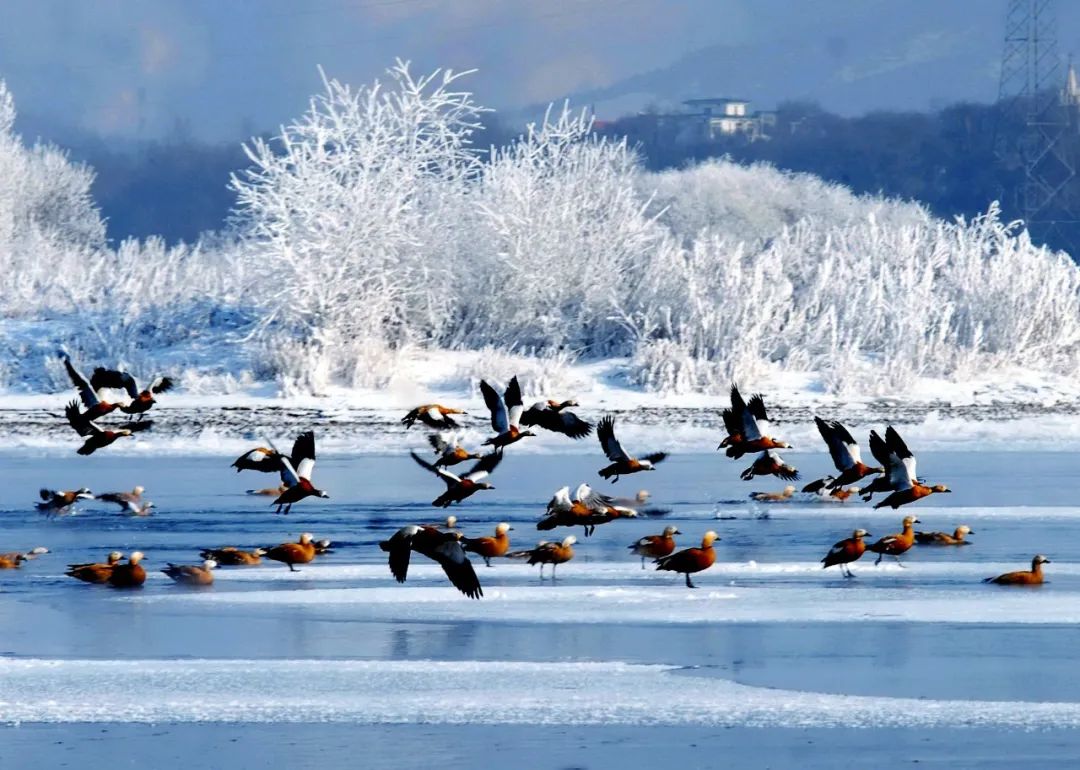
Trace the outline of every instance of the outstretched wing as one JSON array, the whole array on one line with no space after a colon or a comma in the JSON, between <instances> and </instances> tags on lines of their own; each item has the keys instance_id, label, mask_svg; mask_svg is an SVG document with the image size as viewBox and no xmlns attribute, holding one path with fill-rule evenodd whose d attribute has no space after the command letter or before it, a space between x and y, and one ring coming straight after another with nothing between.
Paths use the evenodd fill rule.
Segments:
<instances>
[{"instance_id":1,"label":"outstretched wing","mask_svg":"<svg viewBox=\"0 0 1080 770\"><path fill-rule=\"evenodd\" d=\"M888 469L891 463L890 454L885 442L876 431L871 430L869 436L869 447L872 455L884 468Z\"/></svg>"},{"instance_id":2,"label":"outstretched wing","mask_svg":"<svg viewBox=\"0 0 1080 770\"><path fill-rule=\"evenodd\" d=\"M601 494L592 489L588 484L582 483L577 489L575 493L575 499L591 511L605 512L611 504L612 500L608 497Z\"/></svg>"},{"instance_id":3,"label":"outstretched wing","mask_svg":"<svg viewBox=\"0 0 1080 770\"><path fill-rule=\"evenodd\" d=\"M607 458L613 462L628 462L630 458L614 435L614 418L611 416L606 416L599 421L597 425L597 435L602 448Z\"/></svg>"},{"instance_id":4,"label":"outstretched wing","mask_svg":"<svg viewBox=\"0 0 1080 770\"><path fill-rule=\"evenodd\" d=\"M139 394L138 386L133 376L129 373L97 367L93 372L90 379L90 384L95 391L105 388L125 390L131 398L136 398Z\"/></svg>"},{"instance_id":5,"label":"outstretched wing","mask_svg":"<svg viewBox=\"0 0 1080 770\"><path fill-rule=\"evenodd\" d=\"M90 408L100 403L100 401L95 390L87 379L79 372L73 366L69 357L65 356L64 361L65 369L71 381L78 391L81 400L86 407Z\"/></svg>"},{"instance_id":6,"label":"outstretched wing","mask_svg":"<svg viewBox=\"0 0 1080 770\"><path fill-rule=\"evenodd\" d=\"M299 475L288 458L282 455L280 459L281 464L280 475L282 482L286 487L291 488L299 484Z\"/></svg>"},{"instance_id":7,"label":"outstretched wing","mask_svg":"<svg viewBox=\"0 0 1080 770\"><path fill-rule=\"evenodd\" d=\"M758 394L754 394L747 403L747 411L744 415L744 424L746 431L744 438L749 441L766 436L771 435L771 426L766 411L762 396Z\"/></svg>"},{"instance_id":8,"label":"outstretched wing","mask_svg":"<svg viewBox=\"0 0 1080 770\"><path fill-rule=\"evenodd\" d=\"M902 439L892 426L888 426L886 430L885 441L890 454L889 479L897 490L911 489L916 480L916 459Z\"/></svg>"},{"instance_id":9,"label":"outstretched wing","mask_svg":"<svg viewBox=\"0 0 1080 770\"><path fill-rule=\"evenodd\" d=\"M569 496L569 487L565 486L557 490L547 507L546 513L551 514L557 512L565 512L570 510L572 506L572 502Z\"/></svg>"},{"instance_id":10,"label":"outstretched wing","mask_svg":"<svg viewBox=\"0 0 1080 770\"><path fill-rule=\"evenodd\" d=\"M639 460L647 461L655 465L666 459L670 455L666 452L656 452L642 456Z\"/></svg>"},{"instance_id":11,"label":"outstretched wing","mask_svg":"<svg viewBox=\"0 0 1080 770\"><path fill-rule=\"evenodd\" d=\"M483 594L481 586L472 564L459 541L450 539L445 541L432 549L429 555L439 563L450 581L457 589L470 598L479 599Z\"/></svg>"},{"instance_id":12,"label":"outstretched wing","mask_svg":"<svg viewBox=\"0 0 1080 770\"><path fill-rule=\"evenodd\" d=\"M572 412L564 410L559 411L547 410L540 413L535 420L528 422L523 418L523 423L527 425L538 425L547 430L564 434L573 439L579 439L587 437L592 431L592 425L578 417Z\"/></svg>"},{"instance_id":13,"label":"outstretched wing","mask_svg":"<svg viewBox=\"0 0 1080 770\"><path fill-rule=\"evenodd\" d=\"M65 416L68 421L70 426L81 436L85 436L93 432L94 424L88 420L87 421L79 409L78 401L73 401L68 403L65 409Z\"/></svg>"},{"instance_id":14,"label":"outstretched wing","mask_svg":"<svg viewBox=\"0 0 1080 770\"><path fill-rule=\"evenodd\" d=\"M411 538L398 532L388 542L389 557L388 561L390 570L397 582L402 583L406 580L411 557Z\"/></svg>"},{"instance_id":15,"label":"outstretched wing","mask_svg":"<svg viewBox=\"0 0 1080 770\"><path fill-rule=\"evenodd\" d=\"M516 374L510 381L503 395L503 401L508 411L508 420L510 425L516 427L520 425L521 417L524 410L520 388Z\"/></svg>"},{"instance_id":16,"label":"outstretched wing","mask_svg":"<svg viewBox=\"0 0 1080 770\"><path fill-rule=\"evenodd\" d=\"M441 478L447 483L448 488L461 483L461 477L443 468L436 467L434 464L428 462L413 451L409 451L411 456L417 464ZM481 464L478 461L477 465Z\"/></svg>"},{"instance_id":17,"label":"outstretched wing","mask_svg":"<svg viewBox=\"0 0 1080 770\"><path fill-rule=\"evenodd\" d=\"M444 434L440 433L435 434L429 434L428 439L429 442L437 454L441 455L449 448L449 444Z\"/></svg>"},{"instance_id":18,"label":"outstretched wing","mask_svg":"<svg viewBox=\"0 0 1080 770\"><path fill-rule=\"evenodd\" d=\"M133 433L149 430L153 426L154 422L153 420L140 420L138 421L134 421L122 423L117 427L121 430L127 430Z\"/></svg>"},{"instance_id":19,"label":"outstretched wing","mask_svg":"<svg viewBox=\"0 0 1080 770\"><path fill-rule=\"evenodd\" d=\"M725 408L721 414L728 436L732 436L741 435L743 427L741 421L733 410L729 408Z\"/></svg>"},{"instance_id":20,"label":"outstretched wing","mask_svg":"<svg viewBox=\"0 0 1080 770\"><path fill-rule=\"evenodd\" d=\"M860 454L857 444L848 431L839 422L833 421L827 422L819 417L815 416L815 422L819 431L826 443L835 466L841 472L850 468L860 461Z\"/></svg>"},{"instance_id":21,"label":"outstretched wing","mask_svg":"<svg viewBox=\"0 0 1080 770\"><path fill-rule=\"evenodd\" d=\"M298 436L294 442L290 459L298 477L310 480L316 460L314 431L306 431Z\"/></svg>"},{"instance_id":22,"label":"outstretched wing","mask_svg":"<svg viewBox=\"0 0 1080 770\"><path fill-rule=\"evenodd\" d=\"M502 397L485 381L481 380L480 387L485 403L491 414L491 422L493 430L499 434L505 433L509 429L510 423L508 411Z\"/></svg>"},{"instance_id":23,"label":"outstretched wing","mask_svg":"<svg viewBox=\"0 0 1080 770\"><path fill-rule=\"evenodd\" d=\"M155 379L148 388L152 394L158 394L166 392L170 390L174 387L175 383L173 379L167 376L163 376Z\"/></svg>"},{"instance_id":24,"label":"outstretched wing","mask_svg":"<svg viewBox=\"0 0 1080 770\"><path fill-rule=\"evenodd\" d=\"M463 477L472 481L479 481L494 471L501 461L503 456L502 452L494 451L485 455L478 460Z\"/></svg>"}]
</instances>

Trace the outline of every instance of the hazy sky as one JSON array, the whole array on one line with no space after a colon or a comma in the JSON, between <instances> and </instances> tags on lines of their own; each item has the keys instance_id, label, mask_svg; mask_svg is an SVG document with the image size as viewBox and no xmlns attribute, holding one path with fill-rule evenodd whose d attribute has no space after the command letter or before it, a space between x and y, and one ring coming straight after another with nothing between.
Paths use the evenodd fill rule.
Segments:
<instances>
[{"instance_id":1,"label":"hazy sky","mask_svg":"<svg viewBox=\"0 0 1080 770\"><path fill-rule=\"evenodd\" d=\"M319 88L317 64L337 78L357 84L375 79L399 55L421 68L480 69L469 83L482 102L506 111L575 95L595 106L601 118L694 96L740 95L766 108L785 98L809 98L845 115L878 108L921 109L963 99L989 101L996 98L1006 0L547 0L13 0L0 3L0 77L7 80L20 110L39 133L66 125L110 136L157 137L180 129L200 138L234 139L272 128L302 111L310 94ZM1058 2L1059 49L1064 57L1074 45L1080 55L1080 2Z\"/></svg>"}]
</instances>

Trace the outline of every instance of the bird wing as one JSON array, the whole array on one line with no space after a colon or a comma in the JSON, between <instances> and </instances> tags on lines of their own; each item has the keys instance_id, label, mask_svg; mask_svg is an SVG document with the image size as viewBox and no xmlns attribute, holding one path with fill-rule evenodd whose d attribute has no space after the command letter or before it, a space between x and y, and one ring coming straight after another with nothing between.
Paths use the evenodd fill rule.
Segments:
<instances>
[{"instance_id":1,"label":"bird wing","mask_svg":"<svg viewBox=\"0 0 1080 770\"><path fill-rule=\"evenodd\" d=\"M122 423L118 427L119 430L127 430L133 433L149 430L153 426L154 422L153 420L139 420Z\"/></svg>"},{"instance_id":2,"label":"bird wing","mask_svg":"<svg viewBox=\"0 0 1080 770\"><path fill-rule=\"evenodd\" d=\"M90 384L95 392L105 388L124 390L132 398L136 398L139 394L138 386L133 376L129 373L97 367L93 372L90 379Z\"/></svg>"},{"instance_id":3,"label":"bird wing","mask_svg":"<svg viewBox=\"0 0 1080 770\"><path fill-rule=\"evenodd\" d=\"M591 511L605 512L608 508L611 502L609 498L595 491L586 483L582 483L577 489L575 493L575 499Z\"/></svg>"},{"instance_id":4,"label":"bird wing","mask_svg":"<svg viewBox=\"0 0 1080 770\"><path fill-rule=\"evenodd\" d=\"M762 396L758 394L754 394L747 403L747 410L744 414L744 424L746 431L744 438L749 441L771 435L771 426L767 416Z\"/></svg>"},{"instance_id":5,"label":"bird wing","mask_svg":"<svg viewBox=\"0 0 1080 770\"><path fill-rule=\"evenodd\" d=\"M399 533L393 536L389 542L389 556L388 561L390 569L397 582L402 583L406 580L411 557L411 537L399 537Z\"/></svg>"},{"instance_id":6,"label":"bird wing","mask_svg":"<svg viewBox=\"0 0 1080 770\"><path fill-rule=\"evenodd\" d=\"M910 489L916 481L916 459L898 433L890 425L886 430L885 442L890 452L890 465L888 470L890 482L899 490Z\"/></svg>"},{"instance_id":7,"label":"bird wing","mask_svg":"<svg viewBox=\"0 0 1080 770\"><path fill-rule=\"evenodd\" d=\"M885 442L876 431L871 430L869 436L869 447L872 455L883 467L887 468L891 465L890 454Z\"/></svg>"},{"instance_id":8,"label":"bird wing","mask_svg":"<svg viewBox=\"0 0 1080 770\"><path fill-rule=\"evenodd\" d=\"M566 512L572 508L572 502L569 495L569 487L565 486L557 490L547 507L547 513Z\"/></svg>"},{"instance_id":9,"label":"bird wing","mask_svg":"<svg viewBox=\"0 0 1080 770\"><path fill-rule=\"evenodd\" d=\"M460 542L452 539L448 539L431 550L429 555L440 564L444 572L450 581L457 589L470 598L480 598L483 594L477 575Z\"/></svg>"},{"instance_id":10,"label":"bird wing","mask_svg":"<svg viewBox=\"0 0 1080 770\"><path fill-rule=\"evenodd\" d=\"M521 424L527 426L538 426L550 431L564 434L571 438L576 439L584 438L591 434L592 426L571 412L564 410L557 411L552 409L544 402L538 402L525 411L521 419Z\"/></svg>"},{"instance_id":11,"label":"bird wing","mask_svg":"<svg viewBox=\"0 0 1080 770\"><path fill-rule=\"evenodd\" d=\"M100 429L91 422L85 419L79 409L78 401L71 401L65 408L65 415L71 427L81 436L86 436L92 433L100 433Z\"/></svg>"},{"instance_id":12,"label":"bird wing","mask_svg":"<svg viewBox=\"0 0 1080 770\"><path fill-rule=\"evenodd\" d=\"M643 455L639 460L647 461L655 465L656 464L661 462L669 456L667 452L657 452Z\"/></svg>"},{"instance_id":13,"label":"bird wing","mask_svg":"<svg viewBox=\"0 0 1080 770\"><path fill-rule=\"evenodd\" d=\"M148 389L151 393L156 394L167 392L173 388L175 384L174 380L171 378L166 376L162 376L155 379L151 384Z\"/></svg>"},{"instance_id":14,"label":"bird wing","mask_svg":"<svg viewBox=\"0 0 1080 770\"><path fill-rule=\"evenodd\" d=\"M480 387L485 403L491 414L491 422L493 430L500 434L507 432L509 428L510 423L506 405L501 397L486 381L481 380Z\"/></svg>"},{"instance_id":15,"label":"bird wing","mask_svg":"<svg viewBox=\"0 0 1080 770\"><path fill-rule=\"evenodd\" d=\"M95 390L85 376L76 370L72 364L69 357L64 356L64 362L65 368L71 381L78 391L80 398L84 405L88 408L98 405L100 400Z\"/></svg>"},{"instance_id":16,"label":"bird wing","mask_svg":"<svg viewBox=\"0 0 1080 770\"><path fill-rule=\"evenodd\" d=\"M290 459L298 477L306 479L310 481L316 459L314 431L306 431L298 436L294 442Z\"/></svg>"},{"instance_id":17,"label":"bird wing","mask_svg":"<svg viewBox=\"0 0 1080 770\"><path fill-rule=\"evenodd\" d=\"M597 423L597 435L602 448L607 458L613 462L628 462L630 458L614 435L614 418L610 416L606 416Z\"/></svg>"},{"instance_id":18,"label":"bird wing","mask_svg":"<svg viewBox=\"0 0 1080 770\"><path fill-rule=\"evenodd\" d=\"M428 439L429 442L437 454L441 455L448 449L449 445L445 435L441 433L429 434Z\"/></svg>"},{"instance_id":19,"label":"bird wing","mask_svg":"<svg viewBox=\"0 0 1080 770\"><path fill-rule=\"evenodd\" d=\"M855 465L859 460L859 450L849 432L837 421L826 422L819 417L815 416L815 422L819 431L826 443L835 466L841 472Z\"/></svg>"},{"instance_id":20,"label":"bird wing","mask_svg":"<svg viewBox=\"0 0 1080 770\"><path fill-rule=\"evenodd\" d=\"M510 425L514 427L518 427L524 410L520 387L517 376L514 376L510 381L503 395L503 402L508 411L508 420Z\"/></svg>"},{"instance_id":21,"label":"bird wing","mask_svg":"<svg viewBox=\"0 0 1080 770\"><path fill-rule=\"evenodd\" d=\"M280 460L281 464L280 474L282 482L286 487L291 488L299 484L300 478L288 457L281 456Z\"/></svg>"},{"instance_id":22,"label":"bird wing","mask_svg":"<svg viewBox=\"0 0 1080 770\"><path fill-rule=\"evenodd\" d=\"M416 463L422 467L440 477L446 482L449 488L461 483L461 477L445 469L437 467L433 464L428 462L413 451L409 452Z\"/></svg>"},{"instance_id":23,"label":"bird wing","mask_svg":"<svg viewBox=\"0 0 1080 770\"><path fill-rule=\"evenodd\" d=\"M534 402L529 408L522 413L521 424L528 427L537 425L547 428L546 419L549 413L553 411L546 402Z\"/></svg>"},{"instance_id":24,"label":"bird wing","mask_svg":"<svg viewBox=\"0 0 1080 770\"><path fill-rule=\"evenodd\" d=\"M485 455L478 460L463 477L474 482L482 479L494 471L502 459L502 452L494 451Z\"/></svg>"},{"instance_id":25,"label":"bird wing","mask_svg":"<svg viewBox=\"0 0 1080 770\"><path fill-rule=\"evenodd\" d=\"M727 434L730 436L740 435L743 427L741 421L737 416L733 409L725 408L721 413Z\"/></svg>"}]
</instances>

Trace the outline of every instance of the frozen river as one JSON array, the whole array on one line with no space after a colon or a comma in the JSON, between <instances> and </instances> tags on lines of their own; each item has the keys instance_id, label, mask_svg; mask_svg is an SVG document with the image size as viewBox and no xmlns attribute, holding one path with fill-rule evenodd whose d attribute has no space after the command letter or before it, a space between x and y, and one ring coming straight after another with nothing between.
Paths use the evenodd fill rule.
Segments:
<instances>
[{"instance_id":1,"label":"frozen river","mask_svg":"<svg viewBox=\"0 0 1080 770\"><path fill-rule=\"evenodd\" d=\"M233 473L224 457L6 457L0 465L1 551L47 546L52 552L0 578L0 741L14 753L36 755L38 767L118 765L256 767L291 751L293 767L354 767L360 751L364 766L427 766L434 758L408 747L438 745L441 766L601 767L681 758L686 766L861 767L963 759L963 766L1016 767L1021 757L1066 763L1080 748L1080 670L1076 643L1080 612L1080 458L1076 453L921 452L920 475L955 489L894 513L858 502L750 504L746 493L782 487L772 480L738 481L739 464L717 455L676 455L654 472L609 485L597 479L598 455L514 455L511 451L492 479L497 486L454 510L468 535L488 534L499 520L512 523L515 548L540 540L534 525L555 488L585 482L627 496L644 484L667 516L606 524L580 545L553 585L521 562L476 563L486 597L472 602L447 586L438 569L417 556L405 586L394 583L376 543L407 522L439 521L443 513L427 505L443 485L400 455L320 458L315 479L333 498L299 503L288 517L271 515L268 499L245 496L245 488L272 484L271 476ZM200 547L269 545L304 532L334 540L337 550L291 574L283 565L220 569L211 590L184 590L155 571L169 561L195 564ZM861 525L877 536L895 532L907 510L920 516L922 530L972 526L972 547L912 549L905 569L863 558L850 581L817 563L831 544ZM718 564L686 590L680 577L641 568L625 545L672 522L684 532L679 547L695 544L707 528L719 531ZM149 519L131 519L93 502L72 516L46 520L31 508L38 486L123 490L142 483L159 510ZM151 576L143 590L124 593L63 578L66 563L99 559L110 550L144 550ZM1040 551L1051 558L1046 586L1010 591L981 583L981 578L1025 566ZM807 480L826 472L826 455L791 453Z\"/></svg>"}]
</instances>

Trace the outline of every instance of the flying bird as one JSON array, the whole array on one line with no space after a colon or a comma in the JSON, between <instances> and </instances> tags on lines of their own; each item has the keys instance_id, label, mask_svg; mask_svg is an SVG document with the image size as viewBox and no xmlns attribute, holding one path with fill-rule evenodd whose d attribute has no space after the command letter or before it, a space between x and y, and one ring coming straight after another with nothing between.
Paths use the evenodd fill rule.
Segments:
<instances>
[{"instance_id":1,"label":"flying bird","mask_svg":"<svg viewBox=\"0 0 1080 770\"><path fill-rule=\"evenodd\" d=\"M569 487L565 486L557 490L547 507L546 516L536 524L538 530L550 530L560 526L584 526L586 538L591 535L597 525L607 523L617 518L637 518L637 512L632 508L616 505L612 499L597 492L588 485L583 483L576 490L574 499L570 498Z\"/></svg>"},{"instance_id":2,"label":"flying bird","mask_svg":"<svg viewBox=\"0 0 1080 770\"><path fill-rule=\"evenodd\" d=\"M477 453L471 453L461 446L455 437L443 433L429 434L429 441L439 459L434 463L435 467L450 467L472 459L480 459L481 455Z\"/></svg>"},{"instance_id":3,"label":"flying bird","mask_svg":"<svg viewBox=\"0 0 1080 770\"><path fill-rule=\"evenodd\" d=\"M451 430L460 427L459 423L455 420L454 415L466 415L464 411L435 404L428 404L412 409L401 421L408 429L418 420L426 426L439 430Z\"/></svg>"},{"instance_id":4,"label":"flying bird","mask_svg":"<svg viewBox=\"0 0 1080 770\"><path fill-rule=\"evenodd\" d=\"M127 405L118 402L114 403L103 400L99 395L98 391L84 375L76 369L67 355L62 355L66 372L78 392L79 399L87 411L80 416L83 421L89 422L100 418Z\"/></svg>"},{"instance_id":5,"label":"flying bird","mask_svg":"<svg viewBox=\"0 0 1080 770\"><path fill-rule=\"evenodd\" d=\"M520 425L524 409L518 380L515 375L510 381L503 394L498 394L493 387L481 379L480 388L491 417L491 425L497 435L482 443L501 449L526 437L537 435L529 430L521 430Z\"/></svg>"},{"instance_id":6,"label":"flying bird","mask_svg":"<svg viewBox=\"0 0 1080 770\"><path fill-rule=\"evenodd\" d=\"M780 455L773 449L769 449L762 452L749 468L745 469L741 474L742 480L750 480L756 476L773 475L784 480L791 481L798 480L799 476L797 469L786 463Z\"/></svg>"},{"instance_id":7,"label":"flying bird","mask_svg":"<svg viewBox=\"0 0 1080 770\"><path fill-rule=\"evenodd\" d=\"M84 414L80 414L77 402L72 401L66 408L65 412L69 425L81 436L85 438L84 444L76 451L81 455L89 455L100 449L110 445L121 438L133 436L135 432L147 430L152 427L153 421L149 420L125 423L115 429L102 429L94 422L86 419Z\"/></svg>"},{"instance_id":8,"label":"flying bird","mask_svg":"<svg viewBox=\"0 0 1080 770\"><path fill-rule=\"evenodd\" d=\"M447 507L453 503L459 503L480 490L491 490L495 487L483 480L497 467L503 456L497 451L485 455L471 467L467 473L459 476L443 468L439 468L425 460L414 452L409 452L418 465L440 477L446 484L447 490L433 501L432 505L438 507Z\"/></svg>"},{"instance_id":9,"label":"flying bird","mask_svg":"<svg viewBox=\"0 0 1080 770\"><path fill-rule=\"evenodd\" d=\"M52 490L45 488L39 490L40 502L35 503L37 510L48 515L62 515L68 513L79 500L93 500L94 496L88 488L83 487L77 490Z\"/></svg>"},{"instance_id":10,"label":"flying bird","mask_svg":"<svg viewBox=\"0 0 1080 770\"><path fill-rule=\"evenodd\" d=\"M602 477L616 483L621 475L627 475L638 472L655 470L655 465L667 458L668 454L664 452L658 452L645 455L639 459L633 458L624 450L614 434L614 417L606 416L598 422L596 431L600 443L606 457L611 461L610 465L602 469L597 473Z\"/></svg>"},{"instance_id":11,"label":"flying bird","mask_svg":"<svg viewBox=\"0 0 1080 770\"><path fill-rule=\"evenodd\" d=\"M771 424L768 419L762 396L758 394L753 395L748 401L744 401L737 386L733 384L731 390L732 413L731 422L733 427L737 424L742 430L733 436L729 427L729 441L726 452L726 456L737 459L749 453L775 449L790 448L789 444L771 437ZM725 416L725 423L730 419Z\"/></svg>"},{"instance_id":12,"label":"flying bird","mask_svg":"<svg viewBox=\"0 0 1080 770\"><path fill-rule=\"evenodd\" d=\"M277 505L276 513L288 514L293 504L308 497L330 498L328 493L313 486L310 478L316 461L314 431L307 431L296 438L291 455L292 459L281 456L281 481L288 488L270 504Z\"/></svg>"},{"instance_id":13,"label":"flying bird","mask_svg":"<svg viewBox=\"0 0 1080 770\"><path fill-rule=\"evenodd\" d=\"M858 444L847 429L839 421L826 421L815 415L815 422L820 433L827 445L835 467L840 472L839 476L823 479L825 488L831 490L853 484L870 475L883 473L885 468L868 466L861 461L861 453ZM802 491L818 491L807 488Z\"/></svg>"},{"instance_id":14,"label":"flying bird","mask_svg":"<svg viewBox=\"0 0 1080 770\"><path fill-rule=\"evenodd\" d=\"M389 566L392 574L399 583L404 583L407 577L411 554L414 551L439 563L450 582L468 598L479 599L483 594L479 580L461 542L461 534L454 532L446 532L433 527L409 525L400 529L386 541L379 542L380 548L389 554Z\"/></svg>"},{"instance_id":15,"label":"flying bird","mask_svg":"<svg viewBox=\"0 0 1080 770\"><path fill-rule=\"evenodd\" d=\"M168 377L156 377L146 389L140 389L134 377L130 373L97 367L91 375L90 384L95 391L99 391L104 388L121 389L127 393L131 400L126 404L120 406L121 410L128 414L136 414L142 417L156 402L154 396L169 391L174 385L174 381Z\"/></svg>"},{"instance_id":16,"label":"flying bird","mask_svg":"<svg viewBox=\"0 0 1080 770\"><path fill-rule=\"evenodd\" d=\"M560 401L548 400L534 403L521 417L521 424L529 427L536 426L552 432L561 433L573 439L579 439L587 437L592 431L592 426L568 410L568 407L575 407L579 404L573 400Z\"/></svg>"},{"instance_id":17,"label":"flying bird","mask_svg":"<svg viewBox=\"0 0 1080 770\"><path fill-rule=\"evenodd\" d=\"M916 459L897 432L890 426L886 429L885 444L888 451L887 477L892 493L873 508L890 507L894 509L935 493L948 493L952 491L945 485L928 486L919 482L916 476Z\"/></svg>"}]
</instances>

